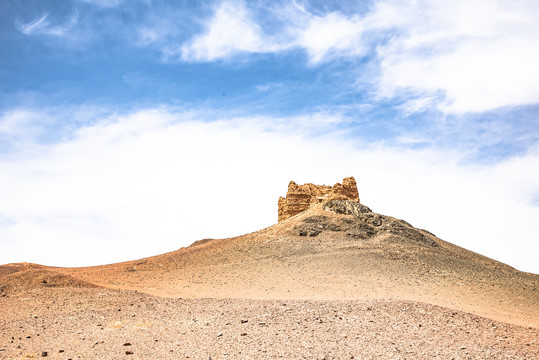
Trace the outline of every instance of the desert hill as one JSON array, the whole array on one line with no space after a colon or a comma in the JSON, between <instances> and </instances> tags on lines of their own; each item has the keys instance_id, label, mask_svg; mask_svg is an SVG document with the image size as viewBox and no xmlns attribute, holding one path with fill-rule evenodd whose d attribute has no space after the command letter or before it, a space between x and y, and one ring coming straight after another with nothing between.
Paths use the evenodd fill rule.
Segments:
<instances>
[{"instance_id":1,"label":"desert hill","mask_svg":"<svg viewBox=\"0 0 539 360\"><path fill-rule=\"evenodd\" d=\"M461 317L477 333L474 323L495 327L492 321L515 325L526 334L520 344L533 353L537 348L535 340L539 326L539 276L518 271L504 264L443 241L427 231L416 228L402 220L372 212L368 207L360 203L355 180L347 178L334 186L299 185L291 181L286 198L279 199L279 222L271 227L252 233L228 239L206 239L172 252L144 259L108 265L82 268L48 268L31 264L13 264L0 267L0 288L7 297L41 287L51 291L50 287L79 288L83 291L118 291L138 297L149 295L164 299L216 299L210 301L240 304L259 302L265 306L276 306L275 301L286 301L296 304L307 302L313 309L338 304L343 301L352 302L365 311L372 304L386 306L394 312L403 307L413 309L418 314L431 313L426 308ZM435 323L421 315L421 321ZM420 320L407 318L406 323Z\"/></svg>"},{"instance_id":2,"label":"desert hill","mask_svg":"<svg viewBox=\"0 0 539 360\"><path fill-rule=\"evenodd\" d=\"M289 187L287 206L281 198L280 218L284 218L276 225L247 235L226 239L204 240L174 252L130 262L95 267L57 270L63 273L103 287L140 291L157 296L268 299L315 299L324 300L347 299L398 299L426 302L524 326L539 327L539 276L521 272L501 263L443 241L427 231L415 228L404 221L375 213L359 202L354 180L350 185L356 194L337 186L343 194L328 193L329 199L325 199L315 190L299 189L293 181ZM304 196L305 191L314 192L313 196ZM296 215L285 215L288 210Z\"/></svg>"}]
</instances>

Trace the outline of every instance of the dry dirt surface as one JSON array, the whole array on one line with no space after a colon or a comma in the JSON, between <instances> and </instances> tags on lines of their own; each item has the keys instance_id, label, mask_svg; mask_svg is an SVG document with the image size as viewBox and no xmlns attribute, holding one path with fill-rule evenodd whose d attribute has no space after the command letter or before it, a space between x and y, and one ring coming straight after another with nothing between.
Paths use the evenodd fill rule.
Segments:
<instances>
[{"instance_id":1,"label":"dry dirt surface","mask_svg":"<svg viewBox=\"0 0 539 360\"><path fill-rule=\"evenodd\" d=\"M31 358L72 359L305 359L536 359L539 352L539 330L501 323L469 314L422 303L405 301L346 301L215 299L166 299L130 291L80 288L34 288L25 293L1 298L0 303L3 313L0 319L0 358L7 359Z\"/></svg>"},{"instance_id":2,"label":"dry dirt surface","mask_svg":"<svg viewBox=\"0 0 539 360\"><path fill-rule=\"evenodd\" d=\"M539 359L539 275L520 272L506 265L443 241L427 231L415 228L404 221L375 213L356 202L339 200L313 206L306 211L263 230L230 239L206 239L167 254L123 263L83 268L55 268L32 264L11 264L0 266L0 358L11 359L39 357L66 359L111 359L124 358L157 359L249 359L272 358L301 359Z\"/></svg>"}]
</instances>

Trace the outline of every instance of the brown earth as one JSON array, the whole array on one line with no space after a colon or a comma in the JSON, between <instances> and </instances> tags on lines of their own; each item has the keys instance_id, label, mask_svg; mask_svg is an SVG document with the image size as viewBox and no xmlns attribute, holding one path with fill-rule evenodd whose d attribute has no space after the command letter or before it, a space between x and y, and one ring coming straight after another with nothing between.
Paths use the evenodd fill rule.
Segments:
<instances>
[{"instance_id":1,"label":"brown earth","mask_svg":"<svg viewBox=\"0 0 539 360\"><path fill-rule=\"evenodd\" d=\"M202 241L170 253L135 261L85 268L51 268L30 264L0 265L0 358L46 355L58 359L79 358L114 359L125 356L136 358L371 358L412 359L539 358L539 276L518 271L508 266L446 242L401 220L377 214L355 201L335 200L312 205L308 210L263 230L234 238Z\"/></svg>"}]
</instances>

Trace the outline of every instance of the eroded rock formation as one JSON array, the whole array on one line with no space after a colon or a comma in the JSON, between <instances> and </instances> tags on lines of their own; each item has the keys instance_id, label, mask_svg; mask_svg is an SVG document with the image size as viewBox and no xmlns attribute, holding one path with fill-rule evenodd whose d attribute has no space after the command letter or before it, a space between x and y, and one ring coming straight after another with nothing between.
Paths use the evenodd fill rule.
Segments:
<instances>
[{"instance_id":1,"label":"eroded rock formation","mask_svg":"<svg viewBox=\"0 0 539 360\"><path fill-rule=\"evenodd\" d=\"M315 185L310 183L299 185L292 181L289 184L287 193L285 198L280 197L278 201L278 220L279 222L287 219L308 209L313 204L327 202L334 200L347 200L354 201L359 203L359 198L356 181L353 177L346 177L342 183L337 183L333 186L321 185Z\"/></svg>"}]
</instances>

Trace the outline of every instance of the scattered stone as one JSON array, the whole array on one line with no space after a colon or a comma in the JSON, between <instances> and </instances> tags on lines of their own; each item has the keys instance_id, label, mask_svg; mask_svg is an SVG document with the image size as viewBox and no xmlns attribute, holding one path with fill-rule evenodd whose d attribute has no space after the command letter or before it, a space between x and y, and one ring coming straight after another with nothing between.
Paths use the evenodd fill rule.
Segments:
<instances>
[{"instance_id":1,"label":"scattered stone","mask_svg":"<svg viewBox=\"0 0 539 360\"><path fill-rule=\"evenodd\" d=\"M367 206L363 205L358 202L346 200L334 200L323 204L323 208L325 211L329 211L333 212L337 214L346 215L354 215L355 217L359 217L363 214L371 213L372 211Z\"/></svg>"},{"instance_id":2,"label":"scattered stone","mask_svg":"<svg viewBox=\"0 0 539 360\"><path fill-rule=\"evenodd\" d=\"M126 355L131 355L134 353L131 351L126 351Z\"/></svg>"},{"instance_id":3,"label":"scattered stone","mask_svg":"<svg viewBox=\"0 0 539 360\"><path fill-rule=\"evenodd\" d=\"M305 225L299 225L301 226L296 226L295 229L296 233L300 236L311 236L313 237L318 235L322 232L322 228L318 227L319 226Z\"/></svg>"},{"instance_id":4,"label":"scattered stone","mask_svg":"<svg viewBox=\"0 0 539 360\"><path fill-rule=\"evenodd\" d=\"M244 336L248 335L246 334L248 333L242 333L239 335Z\"/></svg>"},{"instance_id":5,"label":"scattered stone","mask_svg":"<svg viewBox=\"0 0 539 360\"><path fill-rule=\"evenodd\" d=\"M217 337L219 337L223 336L223 333L219 333L218 332Z\"/></svg>"},{"instance_id":6,"label":"scattered stone","mask_svg":"<svg viewBox=\"0 0 539 360\"><path fill-rule=\"evenodd\" d=\"M124 346L131 346L132 344L128 342L127 342L122 345Z\"/></svg>"},{"instance_id":7,"label":"scattered stone","mask_svg":"<svg viewBox=\"0 0 539 360\"><path fill-rule=\"evenodd\" d=\"M43 357L47 357L48 356L48 352L44 351L45 352L42 352L41 356Z\"/></svg>"},{"instance_id":8,"label":"scattered stone","mask_svg":"<svg viewBox=\"0 0 539 360\"><path fill-rule=\"evenodd\" d=\"M58 351L60 352L58 353L64 353L64 350L62 349Z\"/></svg>"},{"instance_id":9,"label":"scattered stone","mask_svg":"<svg viewBox=\"0 0 539 360\"><path fill-rule=\"evenodd\" d=\"M240 322L242 324L246 323L249 321L245 319L241 319Z\"/></svg>"},{"instance_id":10,"label":"scattered stone","mask_svg":"<svg viewBox=\"0 0 539 360\"><path fill-rule=\"evenodd\" d=\"M306 223L317 223L326 222L328 219L328 217L324 215L316 215L305 218L303 221Z\"/></svg>"},{"instance_id":11,"label":"scattered stone","mask_svg":"<svg viewBox=\"0 0 539 360\"><path fill-rule=\"evenodd\" d=\"M402 239L406 239L406 241L412 241L416 244L421 245L425 245L433 247L437 247L438 245L435 241L429 238L423 234L418 230L412 227L411 225L404 221L400 220L401 221L395 221L388 224L387 229L392 234L397 236L391 239L396 242L402 242Z\"/></svg>"}]
</instances>

